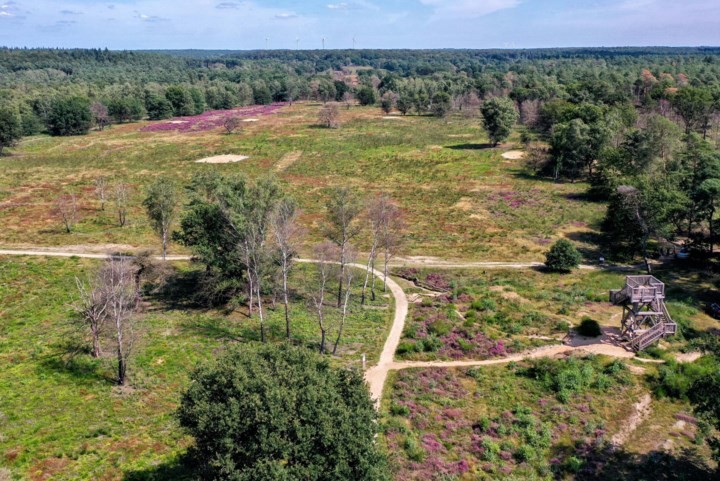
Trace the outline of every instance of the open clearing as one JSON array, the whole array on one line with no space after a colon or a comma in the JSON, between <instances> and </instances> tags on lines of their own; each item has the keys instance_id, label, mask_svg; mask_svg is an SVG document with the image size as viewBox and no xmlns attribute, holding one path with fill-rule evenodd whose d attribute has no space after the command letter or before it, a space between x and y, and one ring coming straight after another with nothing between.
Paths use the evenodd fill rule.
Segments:
<instances>
[{"instance_id":1,"label":"open clearing","mask_svg":"<svg viewBox=\"0 0 720 481\"><path fill-rule=\"evenodd\" d=\"M197 163L216 164L236 163L245 160L250 156L226 154L228 155L221 155L209 157L194 161Z\"/></svg>"},{"instance_id":2,"label":"open clearing","mask_svg":"<svg viewBox=\"0 0 720 481\"><path fill-rule=\"evenodd\" d=\"M503 153L502 156L504 159L513 160L520 160L524 158L525 158L526 153L524 151L514 150L512 151L508 151Z\"/></svg>"}]
</instances>

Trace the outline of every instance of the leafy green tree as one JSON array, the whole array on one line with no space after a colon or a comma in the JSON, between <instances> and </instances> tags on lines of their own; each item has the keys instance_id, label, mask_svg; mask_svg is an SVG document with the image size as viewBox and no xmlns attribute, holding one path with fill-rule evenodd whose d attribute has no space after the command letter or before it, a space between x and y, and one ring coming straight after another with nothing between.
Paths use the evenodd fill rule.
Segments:
<instances>
[{"instance_id":1,"label":"leafy green tree","mask_svg":"<svg viewBox=\"0 0 720 481\"><path fill-rule=\"evenodd\" d=\"M410 93L406 92L402 92L397 99L396 106L398 110L403 115L407 115L411 110L414 102Z\"/></svg>"},{"instance_id":2,"label":"leafy green tree","mask_svg":"<svg viewBox=\"0 0 720 481\"><path fill-rule=\"evenodd\" d=\"M335 101L340 103L343 99L345 94L349 92L350 90L349 86L345 82L338 80L334 80L335 93Z\"/></svg>"},{"instance_id":3,"label":"leafy green tree","mask_svg":"<svg viewBox=\"0 0 720 481\"><path fill-rule=\"evenodd\" d=\"M363 86L356 92L356 97L361 106L366 106L375 105L377 102L377 97L374 89L370 86Z\"/></svg>"},{"instance_id":4,"label":"leafy green tree","mask_svg":"<svg viewBox=\"0 0 720 481\"><path fill-rule=\"evenodd\" d=\"M65 97L53 101L48 116L48 130L52 135L59 136L84 135L88 133L92 124L92 114L90 108L90 103L88 99L83 97Z\"/></svg>"},{"instance_id":5,"label":"leafy green tree","mask_svg":"<svg viewBox=\"0 0 720 481\"><path fill-rule=\"evenodd\" d=\"M450 111L452 107L451 99L449 94L441 91L437 93L433 96L432 103L432 110L433 114L437 117L445 117Z\"/></svg>"},{"instance_id":6,"label":"leafy green tree","mask_svg":"<svg viewBox=\"0 0 720 481\"><path fill-rule=\"evenodd\" d=\"M192 99L194 108L194 114L197 115L201 114L205 112L206 105L206 101L204 93L196 87L192 87L188 90Z\"/></svg>"},{"instance_id":7,"label":"leafy green tree","mask_svg":"<svg viewBox=\"0 0 720 481\"><path fill-rule=\"evenodd\" d=\"M261 84L253 86L253 100L256 105L267 105L272 103L272 94L269 88L264 84Z\"/></svg>"},{"instance_id":8,"label":"leafy green tree","mask_svg":"<svg viewBox=\"0 0 720 481\"><path fill-rule=\"evenodd\" d=\"M2 154L4 148L15 146L21 138L23 133L22 128L21 116L17 110L10 107L0 107L0 155Z\"/></svg>"},{"instance_id":9,"label":"leafy green tree","mask_svg":"<svg viewBox=\"0 0 720 481\"><path fill-rule=\"evenodd\" d=\"M686 135L701 128L705 138L709 126L710 118L714 108L714 100L709 90L703 88L691 87L685 87L678 90L671 99L673 107L683 120Z\"/></svg>"},{"instance_id":10,"label":"leafy green tree","mask_svg":"<svg viewBox=\"0 0 720 481\"><path fill-rule=\"evenodd\" d=\"M501 142L507 139L510 135L512 128L517 121L519 116L513 101L508 98L502 97L496 97L483 103L481 110L484 126L494 147Z\"/></svg>"},{"instance_id":11,"label":"leafy green tree","mask_svg":"<svg viewBox=\"0 0 720 481\"><path fill-rule=\"evenodd\" d=\"M167 98L152 92L147 92L145 96L145 107L150 120L160 120L169 118L173 116L173 106Z\"/></svg>"},{"instance_id":12,"label":"leafy green tree","mask_svg":"<svg viewBox=\"0 0 720 481\"><path fill-rule=\"evenodd\" d=\"M195 112L195 105L192 97L188 89L181 85L174 85L167 88L165 94L166 98L170 103L172 105L175 116L192 116Z\"/></svg>"},{"instance_id":13,"label":"leafy green tree","mask_svg":"<svg viewBox=\"0 0 720 481\"><path fill-rule=\"evenodd\" d=\"M386 462L375 439L377 432L377 416L360 371L333 368L315 353L289 345L275 346L269 345L258 348L232 348L218 359L199 368L191 376L192 383L182 397L178 414L180 424L196 440L191 455L197 461L199 474L204 479L248 481L262 480L267 481L332 481L343 480L366 481L384 481L389 479Z\"/></svg>"},{"instance_id":14,"label":"leafy green tree","mask_svg":"<svg viewBox=\"0 0 720 481\"><path fill-rule=\"evenodd\" d=\"M161 177L156 180L148 189L146 198L143 203L147 210L147 213L153 227L160 237L162 245L162 257L166 260L167 248L171 233L171 228L176 216L177 205L178 203L177 190L173 182L167 178Z\"/></svg>"},{"instance_id":15,"label":"leafy green tree","mask_svg":"<svg viewBox=\"0 0 720 481\"><path fill-rule=\"evenodd\" d=\"M107 106L109 115L117 122L125 122L141 120L145 114L145 110L143 102L137 98L132 96L116 97L110 101Z\"/></svg>"},{"instance_id":16,"label":"leafy green tree","mask_svg":"<svg viewBox=\"0 0 720 481\"><path fill-rule=\"evenodd\" d=\"M560 239L553 244L546 255L546 260L545 264L548 270L555 272L567 273L578 267L582 259L581 255L572 243L566 239Z\"/></svg>"}]
</instances>

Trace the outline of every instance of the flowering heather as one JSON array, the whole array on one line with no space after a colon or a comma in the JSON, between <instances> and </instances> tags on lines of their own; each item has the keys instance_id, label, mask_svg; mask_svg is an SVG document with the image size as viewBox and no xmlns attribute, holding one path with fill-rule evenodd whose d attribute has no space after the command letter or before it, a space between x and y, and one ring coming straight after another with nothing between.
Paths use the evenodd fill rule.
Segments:
<instances>
[{"instance_id":1,"label":"flowering heather","mask_svg":"<svg viewBox=\"0 0 720 481\"><path fill-rule=\"evenodd\" d=\"M140 129L143 132L159 132L174 131L183 133L188 132L199 132L211 130L222 127L226 119L233 117L247 118L260 117L276 113L280 109L286 105L286 103L276 103L269 105L263 105L244 107L228 110L218 110L208 111L202 114L194 116L173 118L169 120L152 123Z\"/></svg>"}]
</instances>

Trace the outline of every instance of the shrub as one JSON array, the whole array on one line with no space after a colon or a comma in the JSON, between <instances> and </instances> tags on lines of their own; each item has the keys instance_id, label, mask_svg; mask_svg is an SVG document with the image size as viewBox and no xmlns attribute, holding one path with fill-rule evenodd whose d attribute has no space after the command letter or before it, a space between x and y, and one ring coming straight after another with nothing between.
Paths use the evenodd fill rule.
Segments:
<instances>
[{"instance_id":1,"label":"shrub","mask_svg":"<svg viewBox=\"0 0 720 481\"><path fill-rule=\"evenodd\" d=\"M396 350L396 354L399 355L407 354L408 353L413 352L417 349L415 349L416 343L408 342L403 342L398 345L398 346Z\"/></svg>"},{"instance_id":2,"label":"shrub","mask_svg":"<svg viewBox=\"0 0 720 481\"><path fill-rule=\"evenodd\" d=\"M514 456L518 462L528 462L536 457L536 452L534 448L528 445L522 445L515 451Z\"/></svg>"},{"instance_id":3,"label":"shrub","mask_svg":"<svg viewBox=\"0 0 720 481\"><path fill-rule=\"evenodd\" d=\"M410 414L410 410L407 406L394 403L392 403L390 409L390 411L392 415L401 416L406 416Z\"/></svg>"},{"instance_id":4,"label":"shrub","mask_svg":"<svg viewBox=\"0 0 720 481\"><path fill-rule=\"evenodd\" d=\"M428 325L428 332L437 336L444 336L450 333L452 329L452 325L446 320L443 319L439 319L434 321Z\"/></svg>"},{"instance_id":5,"label":"shrub","mask_svg":"<svg viewBox=\"0 0 720 481\"><path fill-rule=\"evenodd\" d=\"M553 272L568 273L578 266L582 259L581 255L572 243L566 239L561 239L555 242L546 255L546 260L545 264L548 270Z\"/></svg>"},{"instance_id":6,"label":"shrub","mask_svg":"<svg viewBox=\"0 0 720 481\"><path fill-rule=\"evenodd\" d=\"M570 329L570 325L567 321L563 320L559 320L555 323L554 328L555 331L567 333Z\"/></svg>"},{"instance_id":7,"label":"shrub","mask_svg":"<svg viewBox=\"0 0 720 481\"><path fill-rule=\"evenodd\" d=\"M582 319L580 324L576 329L579 334L586 337L598 337L602 335L602 331L600 326L598 322L590 318L586 317Z\"/></svg>"},{"instance_id":8,"label":"shrub","mask_svg":"<svg viewBox=\"0 0 720 481\"><path fill-rule=\"evenodd\" d=\"M285 345L254 348L232 348L215 361L201 367L192 374L189 388L182 396L178 414L181 426L195 438L194 457L209 479L313 479L318 481L344 479L371 480L388 478L386 464L374 440L377 430L376 413L360 372L333 368L317 354L303 349Z\"/></svg>"}]
</instances>

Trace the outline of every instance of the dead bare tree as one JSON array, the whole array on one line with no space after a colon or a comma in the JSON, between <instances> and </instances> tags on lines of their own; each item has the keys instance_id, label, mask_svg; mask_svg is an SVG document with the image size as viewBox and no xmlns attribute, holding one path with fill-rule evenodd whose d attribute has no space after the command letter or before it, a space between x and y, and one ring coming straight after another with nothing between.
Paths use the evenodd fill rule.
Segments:
<instances>
[{"instance_id":1,"label":"dead bare tree","mask_svg":"<svg viewBox=\"0 0 720 481\"><path fill-rule=\"evenodd\" d=\"M342 97L342 100L344 103L347 111L350 109L354 99L354 97L352 93L348 91L344 93Z\"/></svg>"},{"instance_id":2,"label":"dead bare tree","mask_svg":"<svg viewBox=\"0 0 720 481\"><path fill-rule=\"evenodd\" d=\"M315 251L315 256L316 260L315 264L317 272L318 280L317 288L312 295L312 302L318 317L318 322L321 334L321 339L319 349L321 354L325 354L325 348L327 336L327 326L325 320L325 297L327 289L327 282L333 277L334 261L337 255L337 246L330 242L326 241L316 246Z\"/></svg>"},{"instance_id":3,"label":"dead bare tree","mask_svg":"<svg viewBox=\"0 0 720 481\"><path fill-rule=\"evenodd\" d=\"M361 304L365 305L366 297L366 293L371 276L375 268L375 263L381 239L383 238L384 227L387 222L387 218L392 200L384 193L372 201L368 209L368 219L370 224L372 237L371 244L366 270L366 274L361 294ZM371 299L375 301L374 276L371 288Z\"/></svg>"},{"instance_id":4,"label":"dead bare tree","mask_svg":"<svg viewBox=\"0 0 720 481\"><path fill-rule=\"evenodd\" d=\"M117 381L119 385L125 385L127 381L127 374L128 362L136 340L136 321L133 317L138 295L135 279L136 271L130 259L126 257L109 257L101 270L102 281L105 286L108 297L108 317L114 328L114 336L117 361Z\"/></svg>"},{"instance_id":5,"label":"dead bare tree","mask_svg":"<svg viewBox=\"0 0 720 481\"><path fill-rule=\"evenodd\" d=\"M297 222L297 215L295 203L291 200L286 198L280 201L276 207L272 219L272 223L274 236L278 251L280 267L280 273L282 277L282 285L284 309L286 328L286 335L289 340L291 337L291 326L289 310L289 298L288 277L293 265L293 261L296 255L296 244L301 233L301 229Z\"/></svg>"},{"instance_id":6,"label":"dead bare tree","mask_svg":"<svg viewBox=\"0 0 720 481\"><path fill-rule=\"evenodd\" d=\"M71 233L77 221L77 200L74 193L70 193L59 196L55 203L55 210L63 225L67 233Z\"/></svg>"},{"instance_id":7,"label":"dead bare tree","mask_svg":"<svg viewBox=\"0 0 720 481\"><path fill-rule=\"evenodd\" d=\"M332 354L336 355L338 346L340 342L347 317L350 298L351 296L351 288L355 273L354 269L350 268L346 268L344 272L344 280L346 288L341 309L341 319L336 339L333 348ZM354 261L356 254L352 249L349 249L346 255L346 259L349 265Z\"/></svg>"},{"instance_id":8,"label":"dead bare tree","mask_svg":"<svg viewBox=\"0 0 720 481\"><path fill-rule=\"evenodd\" d=\"M125 226L127 222L127 216L129 203L130 191L129 185L123 182L118 182L114 187L113 200L118 218L119 227Z\"/></svg>"},{"instance_id":9,"label":"dead bare tree","mask_svg":"<svg viewBox=\"0 0 720 481\"><path fill-rule=\"evenodd\" d=\"M340 127L340 112L337 104L333 103L324 106L321 110L318 116L318 123L323 126L328 128L335 129Z\"/></svg>"},{"instance_id":10,"label":"dead bare tree","mask_svg":"<svg viewBox=\"0 0 720 481\"><path fill-rule=\"evenodd\" d=\"M404 221L401 212L396 203L389 201L387 205L383 224L382 224L380 245L382 246L384 254L383 285L384 293L387 289L388 265L390 260L396 253L402 242L402 231L404 228Z\"/></svg>"},{"instance_id":11,"label":"dead bare tree","mask_svg":"<svg viewBox=\"0 0 720 481\"><path fill-rule=\"evenodd\" d=\"M99 176L94 180L95 186L95 192L101 204L101 211L105 210L106 195L108 186L107 178L104 176Z\"/></svg>"},{"instance_id":12,"label":"dead bare tree","mask_svg":"<svg viewBox=\"0 0 720 481\"><path fill-rule=\"evenodd\" d=\"M225 118L223 123L223 127L224 127L228 135L232 134L237 131L242 131L241 126L242 128L242 120L238 117L233 116Z\"/></svg>"},{"instance_id":13,"label":"dead bare tree","mask_svg":"<svg viewBox=\"0 0 720 481\"><path fill-rule=\"evenodd\" d=\"M99 358L102 354L102 350L100 338L108 317L109 298L105 283L100 271L97 271L89 277L88 282L82 281L76 277L75 279L79 294L79 300L75 307L80 316L83 323L89 328L92 339L92 348L91 353L92 357Z\"/></svg>"},{"instance_id":14,"label":"dead bare tree","mask_svg":"<svg viewBox=\"0 0 720 481\"><path fill-rule=\"evenodd\" d=\"M352 239L356 237L359 232L359 226L356 220L361 211L362 207L361 203L357 196L347 187L340 187L333 190L326 206L328 214L328 224L326 228L326 235L339 248L339 261L340 271L338 292L337 299L337 308L341 306L343 291L343 281L347 262L346 257Z\"/></svg>"}]
</instances>

